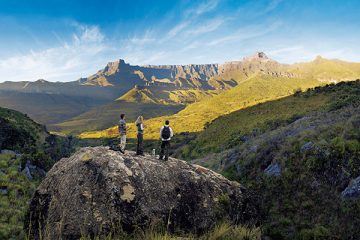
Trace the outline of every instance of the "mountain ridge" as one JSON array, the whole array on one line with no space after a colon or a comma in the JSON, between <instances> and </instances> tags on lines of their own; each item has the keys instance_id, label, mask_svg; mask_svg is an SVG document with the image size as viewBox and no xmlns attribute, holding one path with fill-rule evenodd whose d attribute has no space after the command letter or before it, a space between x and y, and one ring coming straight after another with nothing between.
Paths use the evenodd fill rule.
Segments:
<instances>
[{"instance_id":1,"label":"mountain ridge","mask_svg":"<svg viewBox=\"0 0 360 240\"><path fill-rule=\"evenodd\" d=\"M310 62L293 64L282 64L270 58L263 52L258 52L253 55L242 58L241 60L210 64L166 65L145 65L141 66L128 64L122 59L109 63L96 73L85 78L81 78L76 81L63 83L59 82L55 83L44 80L38 80L34 82L8 82L0 83L0 90L15 92L45 94L32 105L26 104L26 108L19 103L16 95L11 96L0 91L0 98L3 97L2 106L22 111L43 124L50 124L49 129L61 129L55 125L74 120L78 121L77 116L88 116L88 112L95 108L101 109L103 105L108 113L96 110L101 115L116 116L123 112L131 111L129 103L145 104L174 105L189 106L193 104L226 92L237 87L250 79L257 79L251 88L256 89L266 82L271 89L271 82L258 80L260 79L275 79L275 82L297 83L293 86L288 86L287 95L293 92L296 88L303 88L301 81L308 82L312 81L311 85L304 85L304 87L313 87L326 83L352 80L360 77L360 64L347 62L339 60L330 60L319 57ZM77 115L56 114L56 110L46 106L48 99L60 95L73 99L81 97L85 103L89 98L97 104L80 106L64 103L61 107L62 111L77 113ZM48 115L57 115L50 120L37 114L38 108L47 109ZM173 114L173 111L166 112L160 111L158 117ZM71 128L71 124L66 123L67 131ZM99 130L96 123L92 130ZM221 102L224 95L216 98ZM107 122L116 122L115 117ZM118 104L110 104L116 100ZM77 125L76 131L80 130ZM281 85L276 85L281 89ZM252 94L250 90L247 94Z\"/></svg>"}]
</instances>

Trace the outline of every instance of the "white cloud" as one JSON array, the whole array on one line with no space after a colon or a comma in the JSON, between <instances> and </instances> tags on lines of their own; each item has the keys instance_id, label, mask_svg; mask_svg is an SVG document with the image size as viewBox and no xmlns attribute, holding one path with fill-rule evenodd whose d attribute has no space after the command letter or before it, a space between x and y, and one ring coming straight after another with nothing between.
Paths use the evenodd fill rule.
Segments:
<instances>
[{"instance_id":1,"label":"white cloud","mask_svg":"<svg viewBox=\"0 0 360 240\"><path fill-rule=\"evenodd\" d=\"M284 63L305 62L314 60L319 55L325 58L331 59L338 58L343 58L344 55L347 55L347 53L344 49L340 49L332 50L331 48L327 49L320 49L316 47L312 46L308 46L306 47L302 45L296 45L298 46L293 46L282 48L270 49L265 52L269 55L268 56L280 62ZM349 58L346 60L354 60Z\"/></svg>"},{"instance_id":2,"label":"white cloud","mask_svg":"<svg viewBox=\"0 0 360 240\"><path fill-rule=\"evenodd\" d=\"M226 43L228 42L239 41L250 39L262 36L267 34L279 28L282 24L282 23L278 21L268 25L257 25L249 26L242 28L238 29L235 33L230 34L227 36L215 39L211 41L206 45L210 46L213 46Z\"/></svg>"},{"instance_id":3,"label":"white cloud","mask_svg":"<svg viewBox=\"0 0 360 240\"><path fill-rule=\"evenodd\" d=\"M181 22L175 26L168 32L166 36L163 40L164 41L168 40L176 36L177 35L183 30L187 27L189 26L190 22L191 21L184 21L182 22Z\"/></svg>"},{"instance_id":4,"label":"white cloud","mask_svg":"<svg viewBox=\"0 0 360 240\"><path fill-rule=\"evenodd\" d=\"M104 42L105 37L97 26L79 25L78 26L78 33L73 33L71 42L65 42L61 45L56 47L50 48L40 51L31 51L27 54L23 55L19 55L4 59L0 59L0 74L2 78L1 81L32 81L41 78L52 81L69 81L74 80L91 72L95 72L108 56L105 56L109 48ZM57 40L62 41L62 39L58 36Z\"/></svg>"},{"instance_id":5,"label":"white cloud","mask_svg":"<svg viewBox=\"0 0 360 240\"><path fill-rule=\"evenodd\" d=\"M199 34L203 34L215 31L216 30L225 22L228 20L224 18L216 18L214 19L210 19L210 20L195 27L194 27L185 33L188 35L195 34L195 35Z\"/></svg>"},{"instance_id":6,"label":"white cloud","mask_svg":"<svg viewBox=\"0 0 360 240\"><path fill-rule=\"evenodd\" d=\"M204 14L213 10L218 6L220 0L208 0L201 3L195 8L190 8L186 10L184 15L184 19L177 24L172 28L169 31L166 35L161 41L162 43L167 41L181 34L187 35L192 34L198 34L210 32L214 31L221 25L222 25L225 19L218 18L212 19L204 24L199 24L197 20L200 15Z\"/></svg>"},{"instance_id":7,"label":"white cloud","mask_svg":"<svg viewBox=\"0 0 360 240\"><path fill-rule=\"evenodd\" d=\"M209 1L205 1L198 5L196 8L188 10L186 13L189 14L200 15L211 11L215 9L219 3L221 1L217 0L207 0Z\"/></svg>"},{"instance_id":8,"label":"white cloud","mask_svg":"<svg viewBox=\"0 0 360 240\"><path fill-rule=\"evenodd\" d=\"M154 35L153 31L149 30L148 30L141 36L135 36L128 39L127 40L128 43L132 45L139 45L141 46L150 43L154 42L157 39L154 36Z\"/></svg>"}]
</instances>

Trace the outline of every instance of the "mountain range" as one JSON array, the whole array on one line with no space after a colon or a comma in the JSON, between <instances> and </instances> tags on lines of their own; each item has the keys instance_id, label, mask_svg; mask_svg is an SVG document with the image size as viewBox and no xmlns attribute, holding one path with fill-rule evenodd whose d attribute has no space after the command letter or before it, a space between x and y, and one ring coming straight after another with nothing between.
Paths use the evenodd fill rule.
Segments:
<instances>
[{"instance_id":1,"label":"mountain range","mask_svg":"<svg viewBox=\"0 0 360 240\"><path fill-rule=\"evenodd\" d=\"M155 130L165 117L172 119L178 131L201 131L205 124L224 114L262 102L286 96L292 94L294 90L310 88L332 82L352 80L360 77L360 64L346 62L338 60L329 60L318 57L313 61L306 63L290 64L281 64L269 58L262 52L258 52L252 56L246 57L241 60L215 64L163 65L153 65L135 66L128 64L123 60L108 63L105 67L89 77L70 82L49 82L45 80L38 80L34 82L12 82L6 81L0 84L0 106L15 109L27 114L38 122L47 125L49 130L59 132L77 134L87 131L95 131L111 127L116 122L121 111L127 113L130 122L141 114L147 119L151 118L147 132L149 137L154 137ZM80 136L87 137L111 136L115 128L111 128L103 132L87 132ZM186 118L188 122L178 121Z\"/></svg>"}]
</instances>

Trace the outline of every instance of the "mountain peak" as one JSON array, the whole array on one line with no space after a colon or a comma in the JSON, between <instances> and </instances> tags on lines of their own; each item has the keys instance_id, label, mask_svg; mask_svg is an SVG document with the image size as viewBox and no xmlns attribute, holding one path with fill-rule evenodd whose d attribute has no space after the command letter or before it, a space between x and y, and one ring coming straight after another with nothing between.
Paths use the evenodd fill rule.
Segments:
<instances>
[{"instance_id":1,"label":"mountain peak","mask_svg":"<svg viewBox=\"0 0 360 240\"><path fill-rule=\"evenodd\" d=\"M244 57L244 60L247 61L251 61L258 60L262 61L266 60L265 61L269 60L269 59L265 53L263 52L256 52L256 53L250 56L246 57Z\"/></svg>"},{"instance_id":2,"label":"mountain peak","mask_svg":"<svg viewBox=\"0 0 360 240\"><path fill-rule=\"evenodd\" d=\"M325 59L321 56L319 55L318 54L314 60L315 61L320 61Z\"/></svg>"},{"instance_id":3,"label":"mountain peak","mask_svg":"<svg viewBox=\"0 0 360 240\"><path fill-rule=\"evenodd\" d=\"M125 67L129 66L130 65L126 63L125 60L121 59L118 60L113 62L109 62L105 68L104 70L110 74L112 74L119 71L119 69Z\"/></svg>"},{"instance_id":4,"label":"mountain peak","mask_svg":"<svg viewBox=\"0 0 360 240\"><path fill-rule=\"evenodd\" d=\"M48 83L48 81L43 79L39 79L34 82L36 83Z\"/></svg>"}]
</instances>

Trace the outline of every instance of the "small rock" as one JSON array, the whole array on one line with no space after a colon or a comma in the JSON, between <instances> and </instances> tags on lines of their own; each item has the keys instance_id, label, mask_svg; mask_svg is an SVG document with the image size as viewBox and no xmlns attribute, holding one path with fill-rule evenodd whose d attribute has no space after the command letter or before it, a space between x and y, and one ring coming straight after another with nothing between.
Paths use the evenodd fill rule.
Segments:
<instances>
[{"instance_id":1,"label":"small rock","mask_svg":"<svg viewBox=\"0 0 360 240\"><path fill-rule=\"evenodd\" d=\"M15 152L11 150L3 149L2 151L1 149L1 154L11 154L15 155L16 153Z\"/></svg>"},{"instance_id":2,"label":"small rock","mask_svg":"<svg viewBox=\"0 0 360 240\"><path fill-rule=\"evenodd\" d=\"M4 187L0 187L0 194L5 195L9 194L8 193L8 190L6 186L2 186Z\"/></svg>"},{"instance_id":3,"label":"small rock","mask_svg":"<svg viewBox=\"0 0 360 240\"><path fill-rule=\"evenodd\" d=\"M265 174L269 176L281 176L281 165L278 163L273 163L269 165L264 171Z\"/></svg>"},{"instance_id":4,"label":"small rock","mask_svg":"<svg viewBox=\"0 0 360 240\"><path fill-rule=\"evenodd\" d=\"M250 152L256 153L254 152L257 152L258 148L258 146L257 145L253 145L249 148Z\"/></svg>"},{"instance_id":5,"label":"small rock","mask_svg":"<svg viewBox=\"0 0 360 240\"><path fill-rule=\"evenodd\" d=\"M306 142L300 149L301 153L304 153L309 151L313 149L314 147L314 143L310 141L311 142Z\"/></svg>"},{"instance_id":6,"label":"small rock","mask_svg":"<svg viewBox=\"0 0 360 240\"><path fill-rule=\"evenodd\" d=\"M343 190L341 194L342 198L359 198L360 196L360 176L350 182L348 186L347 186L345 190Z\"/></svg>"},{"instance_id":7,"label":"small rock","mask_svg":"<svg viewBox=\"0 0 360 240\"><path fill-rule=\"evenodd\" d=\"M28 179L29 180L31 180L35 177L33 176L44 177L46 176L46 171L41 168L40 168L35 165L33 165L29 162L31 161L27 161L23 170L22 169L22 173L24 173Z\"/></svg>"}]
</instances>

